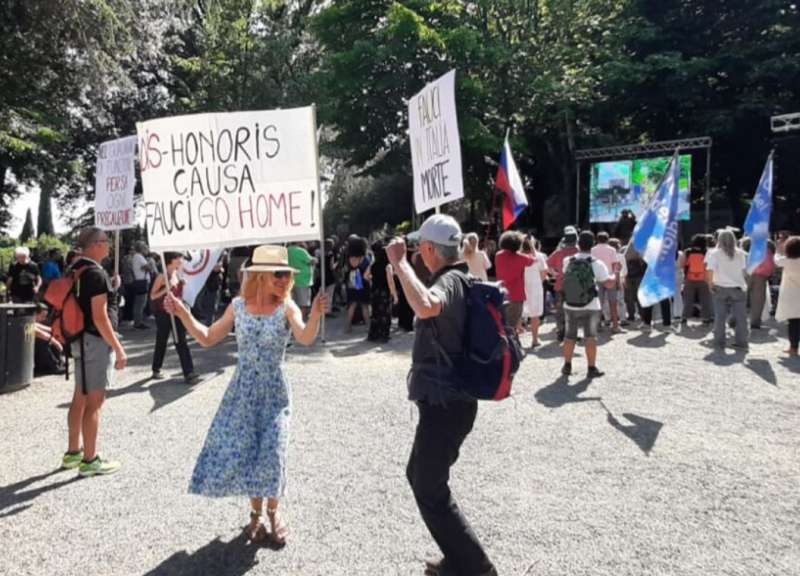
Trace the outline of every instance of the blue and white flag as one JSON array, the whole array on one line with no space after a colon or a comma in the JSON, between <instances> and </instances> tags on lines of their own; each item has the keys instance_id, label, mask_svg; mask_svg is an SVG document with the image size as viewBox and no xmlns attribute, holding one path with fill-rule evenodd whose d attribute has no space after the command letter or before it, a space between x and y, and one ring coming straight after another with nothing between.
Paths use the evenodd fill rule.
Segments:
<instances>
[{"instance_id":1,"label":"blue and white flag","mask_svg":"<svg viewBox=\"0 0 800 576\"><path fill-rule=\"evenodd\" d=\"M668 170L655 195L656 201L651 203L640 222L646 223L646 228L638 228L639 237L634 236L634 247L641 253L648 266L638 291L638 300L643 307L648 307L673 296L676 291L676 258L678 227L677 221L680 172L679 156L677 150L670 163ZM648 236L644 236L645 229L649 231Z\"/></svg>"},{"instance_id":2,"label":"blue and white flag","mask_svg":"<svg viewBox=\"0 0 800 576\"><path fill-rule=\"evenodd\" d=\"M770 227L770 221L772 204L773 166L773 154L771 153L767 160L763 172L744 225L744 232L750 239L750 249L747 260L747 271L750 275L767 258L768 242Z\"/></svg>"},{"instance_id":3,"label":"blue and white flag","mask_svg":"<svg viewBox=\"0 0 800 576\"><path fill-rule=\"evenodd\" d=\"M633 245L637 252L644 253L648 242L652 235L655 226L658 220L658 212L660 207L664 206L668 206L668 199L669 189L665 184L671 173L669 168L658 188L651 198L647 207L639 217L632 235L632 239Z\"/></svg>"}]
</instances>

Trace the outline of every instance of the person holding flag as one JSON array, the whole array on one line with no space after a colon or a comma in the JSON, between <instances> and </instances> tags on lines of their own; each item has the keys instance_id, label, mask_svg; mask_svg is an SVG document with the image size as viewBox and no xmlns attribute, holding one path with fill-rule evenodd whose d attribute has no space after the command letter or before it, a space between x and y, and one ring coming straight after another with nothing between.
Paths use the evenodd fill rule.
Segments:
<instances>
[{"instance_id":1,"label":"person holding flag","mask_svg":"<svg viewBox=\"0 0 800 576\"><path fill-rule=\"evenodd\" d=\"M529 206L522 181L513 158L507 134L505 140L495 181L495 189L504 193L502 210L503 230L507 230L524 210Z\"/></svg>"},{"instance_id":2,"label":"person holding flag","mask_svg":"<svg viewBox=\"0 0 800 576\"><path fill-rule=\"evenodd\" d=\"M647 269L639 287L637 297L641 306L646 308L673 297L676 291L676 259L678 240L678 225L677 220L680 170L678 150L676 150L668 169L649 206L642 216L634 231L632 241L635 249L642 254L644 260L647 265Z\"/></svg>"}]
</instances>

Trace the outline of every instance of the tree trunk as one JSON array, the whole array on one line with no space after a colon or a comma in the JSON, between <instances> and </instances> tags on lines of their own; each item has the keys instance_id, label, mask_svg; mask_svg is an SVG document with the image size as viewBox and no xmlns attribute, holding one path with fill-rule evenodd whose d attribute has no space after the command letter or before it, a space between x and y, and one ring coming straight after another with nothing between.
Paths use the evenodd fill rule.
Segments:
<instances>
[{"instance_id":1,"label":"tree trunk","mask_svg":"<svg viewBox=\"0 0 800 576\"><path fill-rule=\"evenodd\" d=\"M52 178L46 176L41 183L37 221L37 237L44 235L55 236L52 214L51 197L55 184Z\"/></svg>"}]
</instances>

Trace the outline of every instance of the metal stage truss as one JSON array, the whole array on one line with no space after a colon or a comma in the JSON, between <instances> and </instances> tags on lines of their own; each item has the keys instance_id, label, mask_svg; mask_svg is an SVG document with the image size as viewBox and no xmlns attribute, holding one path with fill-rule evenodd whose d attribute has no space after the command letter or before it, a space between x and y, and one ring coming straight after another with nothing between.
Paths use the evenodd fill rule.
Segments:
<instances>
[{"instance_id":1,"label":"metal stage truss","mask_svg":"<svg viewBox=\"0 0 800 576\"><path fill-rule=\"evenodd\" d=\"M676 150L695 150L702 149L706 150L706 164L704 202L704 228L708 233L710 222L710 176L712 139L707 137L692 138L648 143L644 144L634 144L577 150L575 154L576 168L576 224L580 224L580 215L581 165L584 161L605 159L638 157L656 154L672 153Z\"/></svg>"},{"instance_id":2,"label":"metal stage truss","mask_svg":"<svg viewBox=\"0 0 800 576\"><path fill-rule=\"evenodd\" d=\"M771 119L771 129L773 133L791 132L796 130L800 130L800 113L793 113L784 115L774 116Z\"/></svg>"}]
</instances>

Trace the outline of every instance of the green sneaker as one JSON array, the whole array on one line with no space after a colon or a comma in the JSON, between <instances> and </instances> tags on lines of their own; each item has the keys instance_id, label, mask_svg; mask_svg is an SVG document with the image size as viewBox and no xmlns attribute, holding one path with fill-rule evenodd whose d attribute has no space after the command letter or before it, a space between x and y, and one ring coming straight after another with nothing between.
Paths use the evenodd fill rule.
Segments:
<instances>
[{"instance_id":1,"label":"green sneaker","mask_svg":"<svg viewBox=\"0 0 800 576\"><path fill-rule=\"evenodd\" d=\"M115 473L121 468L121 464L118 462L109 460L105 460L98 456L97 456L90 462L81 461L79 468L79 475L82 477L87 477L97 475L106 475Z\"/></svg>"},{"instance_id":2,"label":"green sneaker","mask_svg":"<svg viewBox=\"0 0 800 576\"><path fill-rule=\"evenodd\" d=\"M81 449L79 452L73 453L66 452L62 459L62 463L61 468L66 470L67 469L73 469L77 467L81 464L83 457L83 452Z\"/></svg>"}]
</instances>

